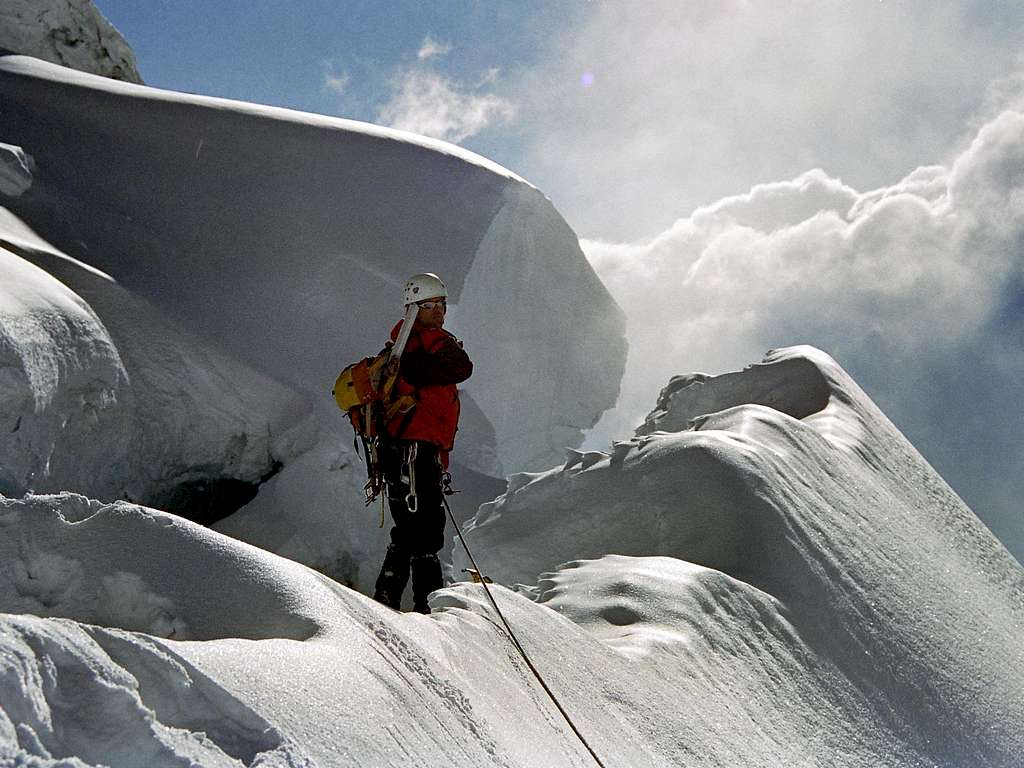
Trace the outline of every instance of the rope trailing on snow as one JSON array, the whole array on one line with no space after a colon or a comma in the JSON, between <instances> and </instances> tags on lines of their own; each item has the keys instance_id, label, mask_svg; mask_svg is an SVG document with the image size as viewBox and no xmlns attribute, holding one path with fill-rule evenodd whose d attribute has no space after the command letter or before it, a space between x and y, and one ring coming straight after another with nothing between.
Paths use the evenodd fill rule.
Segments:
<instances>
[{"instance_id":1,"label":"rope trailing on snow","mask_svg":"<svg viewBox=\"0 0 1024 768\"><path fill-rule=\"evenodd\" d=\"M442 495L442 501L453 524L457 535L468 557L480 580L488 599L502 623L506 632L514 646L570 728L590 754L598 766L605 768L603 763L580 731L532 662L502 612L488 586L488 582L476 561L464 538L459 525L454 516L446 498Z\"/></svg>"}]
</instances>

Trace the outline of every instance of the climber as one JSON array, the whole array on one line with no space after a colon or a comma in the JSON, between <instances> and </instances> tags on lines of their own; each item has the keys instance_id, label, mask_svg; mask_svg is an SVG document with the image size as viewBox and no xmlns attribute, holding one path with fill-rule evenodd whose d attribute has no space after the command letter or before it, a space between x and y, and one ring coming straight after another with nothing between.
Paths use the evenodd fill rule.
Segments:
<instances>
[{"instance_id":1,"label":"climber","mask_svg":"<svg viewBox=\"0 0 1024 768\"><path fill-rule=\"evenodd\" d=\"M411 395L416 403L411 409L395 414L387 424L379 450L393 524L386 554L375 586L374 599L397 610L411 573L414 611L428 614L427 595L444 585L437 553L443 547L446 518L442 494L450 479L447 471L460 411L457 384L468 379L474 368L460 341L443 327L447 306L447 287L436 274L413 274L404 287L404 300L408 318L411 305L418 307L411 335L400 357L395 396ZM392 341L397 339L404 321L400 321L391 332Z\"/></svg>"}]
</instances>

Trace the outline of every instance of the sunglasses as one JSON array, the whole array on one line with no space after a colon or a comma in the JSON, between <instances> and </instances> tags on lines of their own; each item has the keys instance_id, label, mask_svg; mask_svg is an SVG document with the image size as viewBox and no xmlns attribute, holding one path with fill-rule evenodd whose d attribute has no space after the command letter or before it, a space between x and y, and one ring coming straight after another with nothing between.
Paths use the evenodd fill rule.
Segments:
<instances>
[{"instance_id":1,"label":"sunglasses","mask_svg":"<svg viewBox=\"0 0 1024 768\"><path fill-rule=\"evenodd\" d=\"M428 310L432 310L439 306L443 309L446 309L446 299L439 299L437 300L430 300L418 302L418 306Z\"/></svg>"}]
</instances>

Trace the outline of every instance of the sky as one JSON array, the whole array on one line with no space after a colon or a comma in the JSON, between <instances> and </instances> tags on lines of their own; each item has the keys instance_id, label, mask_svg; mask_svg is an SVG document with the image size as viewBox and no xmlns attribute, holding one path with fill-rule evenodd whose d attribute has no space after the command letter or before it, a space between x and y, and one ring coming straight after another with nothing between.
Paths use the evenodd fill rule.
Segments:
<instances>
[{"instance_id":1,"label":"sky","mask_svg":"<svg viewBox=\"0 0 1024 768\"><path fill-rule=\"evenodd\" d=\"M1022 415L1024 278L1020 248L1024 233L1020 122L1024 4L1011 0L796 0L784 3L743 0L556 0L416 2L151 2L100 0L96 4L133 45L144 81L153 86L270 104L389 125L450 140L508 167L545 192L581 238L586 255L626 313L631 350L618 411L601 422L593 440L619 438L641 419L670 375L699 370L716 373L750 364L771 347L810 342L833 354L1004 541L1017 536L1016 555L1024 554Z\"/></svg>"},{"instance_id":2,"label":"sky","mask_svg":"<svg viewBox=\"0 0 1024 768\"><path fill-rule=\"evenodd\" d=\"M730 0L575 0L342 2L298 0L289 3L99 0L98 7L131 42L147 84L394 125L453 141L507 166L543 189L583 237L626 240L655 236L700 205L818 167L861 190L891 184L918 166L945 161L964 138L991 82L1015 72L1024 7L1013 1L797 0L784 4Z\"/></svg>"}]
</instances>

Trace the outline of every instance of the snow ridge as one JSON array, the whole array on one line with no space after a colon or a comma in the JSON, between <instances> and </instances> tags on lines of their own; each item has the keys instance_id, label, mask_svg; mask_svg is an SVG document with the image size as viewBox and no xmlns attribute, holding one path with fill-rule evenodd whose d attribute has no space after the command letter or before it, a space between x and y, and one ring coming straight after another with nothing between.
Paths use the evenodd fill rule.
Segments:
<instances>
[{"instance_id":1,"label":"snow ridge","mask_svg":"<svg viewBox=\"0 0 1024 768\"><path fill-rule=\"evenodd\" d=\"M186 640L224 637L257 639L279 637L300 640L313 636L321 626L318 603L296 591L296 575L309 587L317 587L316 576L290 561L274 558L271 570L262 564L259 572L250 573L257 550L170 514L121 502L102 504L72 493L30 496L20 500L0 498L0 555L7 567L0 572L0 590L4 595L1 610L67 619ZM220 585L216 590L203 595L193 594L197 575ZM124 539L136 541L127 551L122 550Z\"/></svg>"},{"instance_id":2,"label":"snow ridge","mask_svg":"<svg viewBox=\"0 0 1024 768\"><path fill-rule=\"evenodd\" d=\"M672 636L659 625L674 612L672 600L653 598L647 571L667 568L647 562L651 555L677 558L728 574L737 581L729 590L756 588L775 600L803 646L847 688L851 704L913 754L906 764L1013 765L1022 744L1009 724L1024 722L1024 675L1006 675L1005 658L1024 660L1018 637L1024 620L1024 571L833 360L816 349L792 348L770 353L760 365L720 377L683 377L669 386L636 438L616 444L610 454L584 462L576 456L549 472L512 477L505 495L485 506L466 527L467 539L492 576L504 583L529 582L546 566L585 559L598 564L566 566L525 591L562 611L570 603L573 619L630 656L646 656L655 637L670 645ZM644 557L644 564L628 568L600 560L612 544L614 553ZM455 569L465 567L465 556L455 549ZM673 591L684 577L672 575Z\"/></svg>"},{"instance_id":3,"label":"snow ridge","mask_svg":"<svg viewBox=\"0 0 1024 768\"><path fill-rule=\"evenodd\" d=\"M449 146L341 121L110 82L17 56L0 58L5 118L0 179L12 212L0 211L0 434L0 489L24 498L0 498L0 762L21 765L474 766L591 765L499 626L479 586L462 583L434 593L430 617L397 613L303 566L160 510L112 499L125 495L163 500L224 480L263 488L246 510L220 526L366 587L361 561L376 562L385 534L358 501L361 469L322 403L340 363L375 346L392 320L354 329L337 307L379 316L406 272L442 265L451 277L453 323L482 367L501 376L474 378L469 391L480 404L476 469L528 468L510 477L504 495L481 507L465 531L518 638L608 766L1019 766L1024 749L1024 572L833 359L808 346L776 350L743 372L675 377L636 434L601 451L569 450L558 467L556 446L573 443L614 394L607 373L623 362L622 317L583 261L575 236L540 193L511 174ZM361 514L339 523L339 498L354 498ZM800 215L783 196L772 216ZM742 219L742 200L723 203ZM454 550L454 574L468 563Z\"/></svg>"}]
</instances>

